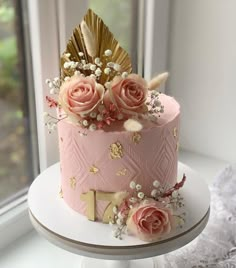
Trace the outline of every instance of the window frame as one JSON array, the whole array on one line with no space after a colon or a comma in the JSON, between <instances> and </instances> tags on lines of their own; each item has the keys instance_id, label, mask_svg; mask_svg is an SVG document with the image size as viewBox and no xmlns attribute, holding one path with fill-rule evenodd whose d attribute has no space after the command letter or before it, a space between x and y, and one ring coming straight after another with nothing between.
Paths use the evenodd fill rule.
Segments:
<instances>
[{"instance_id":1,"label":"window frame","mask_svg":"<svg viewBox=\"0 0 236 268\"><path fill-rule=\"evenodd\" d=\"M145 13L146 17L145 22L145 35L144 39L146 40L144 46L144 76L146 80L149 80L156 75L163 72L167 71L168 63L169 39L169 35L171 34L169 30L170 26L170 12L171 4L170 0L163 1L161 0L150 0L146 1L145 8L146 9ZM166 88L162 87L161 89L163 93Z\"/></svg>"},{"instance_id":2,"label":"window frame","mask_svg":"<svg viewBox=\"0 0 236 268\"><path fill-rule=\"evenodd\" d=\"M24 86L22 94L26 104L22 107L26 115L30 115L27 119L26 132L25 134L28 139L26 150L28 155L28 159L31 158L30 164L32 165L31 170L29 174L29 182L30 184L39 172L38 148L37 139L37 134L35 108L35 101L34 90L30 90L34 84L32 74L31 48L29 30L29 23L27 11L27 0L21 0L15 4L17 21L17 28L16 32L19 32L21 45L20 49L22 52L22 57L24 57L24 62L23 71L21 71L21 81ZM28 186L26 184L23 188L0 201L0 216L5 213L6 209L10 209L18 204L17 199L21 200L21 197L27 194L28 190Z\"/></svg>"},{"instance_id":3,"label":"window frame","mask_svg":"<svg viewBox=\"0 0 236 268\"><path fill-rule=\"evenodd\" d=\"M29 21L23 22L29 25L32 61L36 111L37 131L38 142L33 140L38 143L39 159L40 173L51 164L57 161L57 156L51 152L55 152L54 148L57 148L56 140L52 137L46 138L46 132L44 124L43 112L47 109L44 100L44 95L46 92L46 88L43 82L47 77L54 76L58 73L59 50L58 39L56 35L58 27L57 22L57 9L56 1L25 0L25 4L27 5L29 14L28 15ZM0 249L4 248L12 242L33 229L28 216L27 193L7 205L0 210L0 234L1 238L0 243ZM34 32L41 33L35 35ZM33 164L37 166L38 162ZM54 48L53 53L51 48ZM48 15L44 16L46 12ZM49 27L46 25L52 25Z\"/></svg>"},{"instance_id":4,"label":"window frame","mask_svg":"<svg viewBox=\"0 0 236 268\"><path fill-rule=\"evenodd\" d=\"M48 92L47 85L43 82L48 78L53 78L59 74L59 61L60 55L65 46L65 43L71 34L71 30L78 22L78 18L83 16L87 9L88 0L72 0L68 1L64 0L59 1L55 0L50 1L44 0L26 0L28 6L31 43L31 47L35 96L39 161L39 168L40 172L59 160L57 152L58 148L57 137L57 133L48 134L44 124L44 120L43 113L49 110L45 103L45 96ZM163 16L167 23L169 17L169 0L167 0L168 4L164 4L162 0L152 0L148 1L140 0L138 10L139 15L144 20L139 20L138 45L138 73L148 79L150 78L154 70L159 70L161 65L166 67L167 60L165 44L167 44L168 36L168 26L164 30L159 28L154 30L156 19L152 22L152 18L162 13L162 8L165 11ZM27 195L25 195L8 206L11 207L5 207L5 213L0 218L0 250L33 229L28 216ZM146 42L156 41L160 33L162 37L162 50L159 52L163 54L160 61L153 59L152 55L154 47ZM80 9L77 8L79 1ZM34 34L35 32L40 34Z\"/></svg>"},{"instance_id":5,"label":"window frame","mask_svg":"<svg viewBox=\"0 0 236 268\"><path fill-rule=\"evenodd\" d=\"M71 24L75 25L78 21L78 16L83 16L87 8L87 1L80 1L79 15L75 7L79 2L75 0L68 1L64 0L59 1L55 0L50 1L44 0L25 0L28 7L28 23L30 27L30 37L33 75L36 112L37 130L39 161L39 171L41 172L54 163L58 161L58 154L56 154L58 146L57 141L57 133L53 133L49 135L45 127L44 118L43 113L49 109L45 102L45 97L48 93L47 85L44 83L47 78L52 78L59 75L59 60L61 52L60 47L65 47L65 43L67 39L71 34ZM6 247L15 240L19 238L33 229L32 225L29 219L28 212L27 193L7 205L0 210L0 250ZM74 21L70 19L73 17ZM35 32L40 34L34 34Z\"/></svg>"}]
</instances>

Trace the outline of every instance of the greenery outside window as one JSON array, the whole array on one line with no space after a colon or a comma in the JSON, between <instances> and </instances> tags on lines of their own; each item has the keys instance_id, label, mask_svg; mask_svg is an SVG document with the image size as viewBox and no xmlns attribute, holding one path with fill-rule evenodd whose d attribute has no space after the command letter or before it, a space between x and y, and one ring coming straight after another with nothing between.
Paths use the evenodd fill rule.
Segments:
<instances>
[{"instance_id":1,"label":"greenery outside window","mask_svg":"<svg viewBox=\"0 0 236 268\"><path fill-rule=\"evenodd\" d=\"M1 0L0 3L0 119L0 208L20 196L26 193L28 187L36 174L38 169L36 143L35 131L34 90L31 78L31 67L29 37L26 16L27 9L26 2L22 0Z\"/></svg>"}]
</instances>

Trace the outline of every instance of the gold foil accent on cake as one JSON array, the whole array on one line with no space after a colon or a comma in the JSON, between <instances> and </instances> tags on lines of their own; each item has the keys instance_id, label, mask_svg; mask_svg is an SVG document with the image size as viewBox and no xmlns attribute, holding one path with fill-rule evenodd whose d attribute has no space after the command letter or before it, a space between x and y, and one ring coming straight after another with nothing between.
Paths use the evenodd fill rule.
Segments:
<instances>
[{"instance_id":1,"label":"gold foil accent on cake","mask_svg":"<svg viewBox=\"0 0 236 268\"><path fill-rule=\"evenodd\" d=\"M74 177L72 177L68 180L70 180L70 187L74 190L76 186L76 178Z\"/></svg>"},{"instance_id":2,"label":"gold foil accent on cake","mask_svg":"<svg viewBox=\"0 0 236 268\"><path fill-rule=\"evenodd\" d=\"M94 165L90 167L89 172L93 174L95 174L99 172L99 169Z\"/></svg>"},{"instance_id":3,"label":"gold foil accent on cake","mask_svg":"<svg viewBox=\"0 0 236 268\"><path fill-rule=\"evenodd\" d=\"M141 134L137 132L134 132L132 136L132 140L135 144L139 144L141 140Z\"/></svg>"},{"instance_id":4,"label":"gold foil accent on cake","mask_svg":"<svg viewBox=\"0 0 236 268\"><path fill-rule=\"evenodd\" d=\"M86 215L89 220L94 221L95 221L96 217L96 199L95 191L91 190L86 193L81 194L80 196L80 200L86 202Z\"/></svg>"},{"instance_id":5,"label":"gold foil accent on cake","mask_svg":"<svg viewBox=\"0 0 236 268\"><path fill-rule=\"evenodd\" d=\"M109 150L110 148L110 155L111 159L119 159L123 157L123 149L122 145L118 142L111 144Z\"/></svg>"},{"instance_id":6,"label":"gold foil accent on cake","mask_svg":"<svg viewBox=\"0 0 236 268\"><path fill-rule=\"evenodd\" d=\"M125 168L122 169L116 172L116 175L119 176L125 176L127 173L127 169Z\"/></svg>"},{"instance_id":7,"label":"gold foil accent on cake","mask_svg":"<svg viewBox=\"0 0 236 268\"><path fill-rule=\"evenodd\" d=\"M63 138L61 136L60 138L61 142L63 142Z\"/></svg>"},{"instance_id":8,"label":"gold foil accent on cake","mask_svg":"<svg viewBox=\"0 0 236 268\"><path fill-rule=\"evenodd\" d=\"M176 126L173 130L173 135L176 139L177 135L177 130Z\"/></svg>"},{"instance_id":9,"label":"gold foil accent on cake","mask_svg":"<svg viewBox=\"0 0 236 268\"><path fill-rule=\"evenodd\" d=\"M60 198L63 198L63 192L61 187L59 194Z\"/></svg>"}]
</instances>

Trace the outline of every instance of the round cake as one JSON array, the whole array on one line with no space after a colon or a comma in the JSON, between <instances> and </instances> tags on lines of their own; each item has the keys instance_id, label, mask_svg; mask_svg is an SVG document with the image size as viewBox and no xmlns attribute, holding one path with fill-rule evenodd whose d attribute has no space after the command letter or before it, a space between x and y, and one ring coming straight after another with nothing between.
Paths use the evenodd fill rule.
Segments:
<instances>
[{"instance_id":1,"label":"round cake","mask_svg":"<svg viewBox=\"0 0 236 268\"><path fill-rule=\"evenodd\" d=\"M143 129L138 132L128 132L123 127L123 122L118 122L103 130L97 130L92 132L88 132L87 136L81 135L81 129L66 120L62 120L58 124L62 189L64 200L71 208L80 213L86 215L88 207L86 200L83 200L82 195L91 191L97 191L109 193L115 193L121 191L129 191L129 186L131 181L141 185L144 193L149 196L153 186L153 181L158 180L164 188L168 189L175 185L177 178L177 163L180 109L179 105L174 98L160 93L160 101L164 105L165 110L156 123L148 121L142 121ZM110 201L96 200L95 214L97 220L102 220L105 209Z\"/></svg>"},{"instance_id":2,"label":"round cake","mask_svg":"<svg viewBox=\"0 0 236 268\"><path fill-rule=\"evenodd\" d=\"M61 76L47 81L52 96L45 96L49 107L57 110L58 117L46 112L46 122L49 132L58 128L61 176L61 188L60 195L65 203L76 213L82 214L90 220L108 223L115 227L113 234L117 239L128 233L146 241L156 241L184 224L183 199L178 191L184 184L186 178L184 174L181 181L177 181L177 163L179 132L180 106L175 99L160 92L161 85L165 83L168 76L167 72L160 74L148 81L139 75L132 72L131 60L127 52L122 48L104 23L92 10L88 11L80 25L76 27L61 58Z\"/></svg>"}]
</instances>

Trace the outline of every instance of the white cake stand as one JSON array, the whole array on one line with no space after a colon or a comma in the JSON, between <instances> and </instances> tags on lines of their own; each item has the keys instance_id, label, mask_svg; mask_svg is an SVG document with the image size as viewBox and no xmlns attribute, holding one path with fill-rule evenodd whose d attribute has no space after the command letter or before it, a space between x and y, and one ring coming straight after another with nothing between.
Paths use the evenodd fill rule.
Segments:
<instances>
[{"instance_id":1,"label":"white cake stand","mask_svg":"<svg viewBox=\"0 0 236 268\"><path fill-rule=\"evenodd\" d=\"M185 200L186 222L183 228L176 231L164 239L154 243L148 243L131 236L123 236L122 240L117 239L112 236L112 230L111 226L101 223L88 221L87 218L75 212L66 205L63 199L59 197L60 181L59 163L51 166L37 177L30 187L28 198L30 217L35 229L47 239L54 244L66 250L83 256L78 264L78 267L86 268L90 268L94 267L99 268L140 268L142 267L153 268L157 267L158 259L150 257L158 256L177 249L187 244L199 235L207 224L210 210L210 196L208 188L204 181L192 170L183 164L179 163L178 171L181 178L184 172L188 178L185 185L180 191Z\"/></svg>"}]
</instances>

